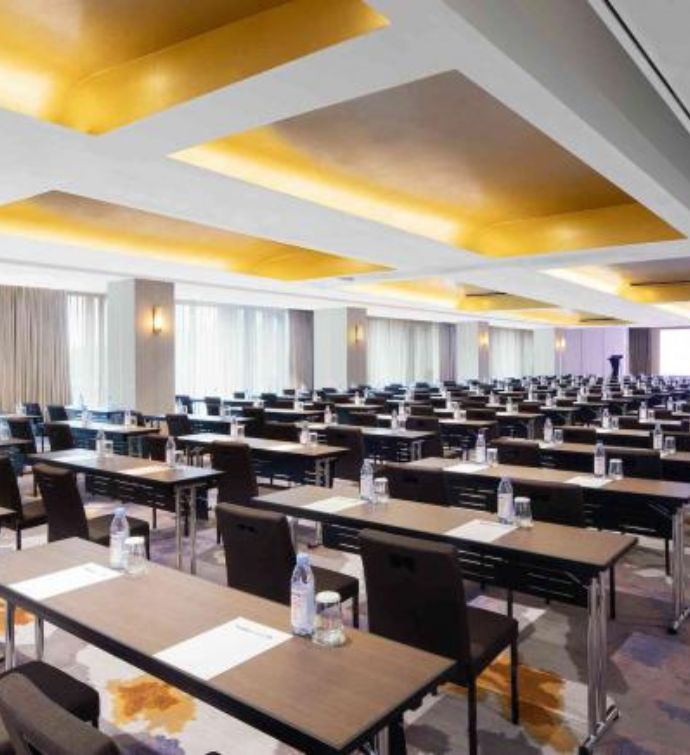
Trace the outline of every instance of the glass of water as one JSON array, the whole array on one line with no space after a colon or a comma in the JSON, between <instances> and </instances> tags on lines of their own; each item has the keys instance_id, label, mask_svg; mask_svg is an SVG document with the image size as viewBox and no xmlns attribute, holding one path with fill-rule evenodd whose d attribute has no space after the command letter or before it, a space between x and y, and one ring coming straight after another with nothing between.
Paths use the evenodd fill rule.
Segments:
<instances>
[{"instance_id":1,"label":"glass of water","mask_svg":"<svg viewBox=\"0 0 690 755\"><path fill-rule=\"evenodd\" d=\"M241 439L245 437L245 425L239 423L236 427L236 433L235 438L237 439Z\"/></svg>"},{"instance_id":2,"label":"glass of water","mask_svg":"<svg viewBox=\"0 0 690 755\"><path fill-rule=\"evenodd\" d=\"M145 539L143 536L130 536L125 541L125 555L126 573L131 576L138 576L146 572L147 566Z\"/></svg>"},{"instance_id":3,"label":"glass of water","mask_svg":"<svg viewBox=\"0 0 690 755\"><path fill-rule=\"evenodd\" d=\"M317 446L318 444L318 433L316 432L310 432L309 435L309 445L313 447Z\"/></svg>"},{"instance_id":4,"label":"glass of water","mask_svg":"<svg viewBox=\"0 0 690 755\"><path fill-rule=\"evenodd\" d=\"M621 459L615 458L609 459L609 477L613 480L622 480L624 475L623 472L623 463Z\"/></svg>"},{"instance_id":5,"label":"glass of water","mask_svg":"<svg viewBox=\"0 0 690 755\"><path fill-rule=\"evenodd\" d=\"M103 456L106 458L112 458L114 455L114 445L113 440L103 440Z\"/></svg>"},{"instance_id":6,"label":"glass of water","mask_svg":"<svg viewBox=\"0 0 690 755\"><path fill-rule=\"evenodd\" d=\"M378 477L374 479L374 491L375 501L378 503L386 503L390 500L389 485L387 477Z\"/></svg>"},{"instance_id":7,"label":"glass of water","mask_svg":"<svg viewBox=\"0 0 690 755\"><path fill-rule=\"evenodd\" d=\"M671 436L666 436L664 439L663 448L664 454L674 454L676 451L676 441L675 437Z\"/></svg>"},{"instance_id":8,"label":"glass of water","mask_svg":"<svg viewBox=\"0 0 690 755\"><path fill-rule=\"evenodd\" d=\"M315 628L312 640L317 644L329 647L337 647L343 645L346 641L343 625L340 593L333 591L321 591L315 597L316 610L315 615Z\"/></svg>"},{"instance_id":9,"label":"glass of water","mask_svg":"<svg viewBox=\"0 0 690 755\"><path fill-rule=\"evenodd\" d=\"M558 446L564 442L563 429L561 428L554 428L553 433L553 443Z\"/></svg>"},{"instance_id":10,"label":"glass of water","mask_svg":"<svg viewBox=\"0 0 690 755\"><path fill-rule=\"evenodd\" d=\"M518 527L523 528L531 528L533 525L533 520L531 506L531 499L528 497L516 497L514 501L515 517L515 521Z\"/></svg>"},{"instance_id":11,"label":"glass of water","mask_svg":"<svg viewBox=\"0 0 690 755\"><path fill-rule=\"evenodd\" d=\"M177 468L184 466L185 460L185 452L182 450L175 450L174 463L174 467Z\"/></svg>"},{"instance_id":12,"label":"glass of water","mask_svg":"<svg viewBox=\"0 0 690 755\"><path fill-rule=\"evenodd\" d=\"M487 460L489 467L496 467L498 464L498 449L492 447L487 450Z\"/></svg>"},{"instance_id":13,"label":"glass of water","mask_svg":"<svg viewBox=\"0 0 690 755\"><path fill-rule=\"evenodd\" d=\"M618 430L620 426L620 420L619 416L615 415L612 415L610 419L610 425L611 429Z\"/></svg>"}]
</instances>

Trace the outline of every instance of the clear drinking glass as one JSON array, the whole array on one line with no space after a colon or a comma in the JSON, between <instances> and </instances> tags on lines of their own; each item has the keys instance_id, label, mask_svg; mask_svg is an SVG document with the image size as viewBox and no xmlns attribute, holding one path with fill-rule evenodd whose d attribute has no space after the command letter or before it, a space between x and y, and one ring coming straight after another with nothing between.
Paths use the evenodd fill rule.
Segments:
<instances>
[{"instance_id":1,"label":"clear drinking glass","mask_svg":"<svg viewBox=\"0 0 690 755\"><path fill-rule=\"evenodd\" d=\"M342 617L341 599L339 593L334 591L321 591L315 597L316 606L313 641L317 644L329 647L337 647L343 645L346 641Z\"/></svg>"},{"instance_id":2,"label":"clear drinking glass","mask_svg":"<svg viewBox=\"0 0 690 755\"><path fill-rule=\"evenodd\" d=\"M113 440L103 440L103 456L106 458L112 458L114 455L114 444Z\"/></svg>"},{"instance_id":3,"label":"clear drinking glass","mask_svg":"<svg viewBox=\"0 0 690 755\"><path fill-rule=\"evenodd\" d=\"M676 441L675 437L671 436L664 437L663 450L665 454L672 454L676 452Z\"/></svg>"},{"instance_id":4,"label":"clear drinking glass","mask_svg":"<svg viewBox=\"0 0 690 755\"><path fill-rule=\"evenodd\" d=\"M487 460L489 467L496 467L498 464L498 449L494 448L489 448L487 451Z\"/></svg>"},{"instance_id":5,"label":"clear drinking glass","mask_svg":"<svg viewBox=\"0 0 690 755\"><path fill-rule=\"evenodd\" d=\"M620 426L620 420L619 416L615 415L612 415L610 419L610 425L611 429L616 430L618 430Z\"/></svg>"},{"instance_id":6,"label":"clear drinking glass","mask_svg":"<svg viewBox=\"0 0 690 755\"><path fill-rule=\"evenodd\" d=\"M515 521L518 527L523 528L530 528L533 526L533 522L531 506L531 499L528 497L516 497L514 501L515 517Z\"/></svg>"},{"instance_id":7,"label":"clear drinking glass","mask_svg":"<svg viewBox=\"0 0 690 755\"><path fill-rule=\"evenodd\" d=\"M185 452L182 450L175 450L174 459L174 467L177 468L184 466L185 460Z\"/></svg>"},{"instance_id":8,"label":"clear drinking glass","mask_svg":"<svg viewBox=\"0 0 690 755\"><path fill-rule=\"evenodd\" d=\"M309 435L309 445L313 447L317 446L318 444L318 433L316 432L310 432Z\"/></svg>"},{"instance_id":9,"label":"clear drinking glass","mask_svg":"<svg viewBox=\"0 0 690 755\"><path fill-rule=\"evenodd\" d=\"M374 479L374 491L375 501L378 503L385 503L389 501L390 497L388 479L384 477L379 477Z\"/></svg>"},{"instance_id":10,"label":"clear drinking glass","mask_svg":"<svg viewBox=\"0 0 690 755\"><path fill-rule=\"evenodd\" d=\"M126 573L131 576L138 576L144 573L147 569L147 564L145 542L144 536L130 536L125 541L125 555Z\"/></svg>"},{"instance_id":11,"label":"clear drinking glass","mask_svg":"<svg viewBox=\"0 0 690 755\"><path fill-rule=\"evenodd\" d=\"M554 428L553 433L553 443L558 446L564 442L563 429L561 428Z\"/></svg>"},{"instance_id":12,"label":"clear drinking glass","mask_svg":"<svg viewBox=\"0 0 690 755\"><path fill-rule=\"evenodd\" d=\"M244 438L245 436L245 426L242 424L237 423L239 424L236 427L236 438Z\"/></svg>"},{"instance_id":13,"label":"clear drinking glass","mask_svg":"<svg viewBox=\"0 0 690 755\"><path fill-rule=\"evenodd\" d=\"M609 477L613 480L622 480L624 475L623 474L623 463L621 459L613 458L609 460Z\"/></svg>"}]
</instances>

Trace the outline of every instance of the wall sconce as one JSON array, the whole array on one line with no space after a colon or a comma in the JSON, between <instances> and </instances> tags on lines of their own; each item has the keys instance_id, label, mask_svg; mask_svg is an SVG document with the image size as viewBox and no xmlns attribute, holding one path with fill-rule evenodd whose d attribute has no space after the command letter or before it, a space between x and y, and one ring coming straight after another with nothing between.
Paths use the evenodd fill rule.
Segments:
<instances>
[{"instance_id":1,"label":"wall sconce","mask_svg":"<svg viewBox=\"0 0 690 755\"><path fill-rule=\"evenodd\" d=\"M356 324L354 328L354 339L355 343L362 343L364 340L364 327L360 324Z\"/></svg>"},{"instance_id":2,"label":"wall sconce","mask_svg":"<svg viewBox=\"0 0 690 755\"><path fill-rule=\"evenodd\" d=\"M160 334L163 330L164 322L162 308L158 306L154 306L152 309L152 313L151 328L153 334L156 335Z\"/></svg>"},{"instance_id":3,"label":"wall sconce","mask_svg":"<svg viewBox=\"0 0 690 755\"><path fill-rule=\"evenodd\" d=\"M556 351L559 352L563 353L565 351L566 347L566 340L564 336L560 336L562 337L556 339L555 346Z\"/></svg>"},{"instance_id":4,"label":"wall sconce","mask_svg":"<svg viewBox=\"0 0 690 755\"><path fill-rule=\"evenodd\" d=\"M479 333L478 338L478 344L480 348L489 348L489 331L484 331Z\"/></svg>"}]
</instances>

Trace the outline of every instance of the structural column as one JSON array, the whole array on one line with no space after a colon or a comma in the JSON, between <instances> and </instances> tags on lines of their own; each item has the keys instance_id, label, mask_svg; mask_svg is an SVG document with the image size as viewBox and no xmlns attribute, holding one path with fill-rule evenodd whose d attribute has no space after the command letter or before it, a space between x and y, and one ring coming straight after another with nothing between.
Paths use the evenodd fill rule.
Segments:
<instances>
[{"instance_id":1,"label":"structural column","mask_svg":"<svg viewBox=\"0 0 690 755\"><path fill-rule=\"evenodd\" d=\"M367 382L367 314L365 309L350 307L340 307L314 311L314 374L315 386L324 387L345 388Z\"/></svg>"},{"instance_id":2,"label":"structural column","mask_svg":"<svg viewBox=\"0 0 690 755\"><path fill-rule=\"evenodd\" d=\"M175 385L175 314L174 285L166 282L138 279L129 279L108 284L107 318L108 326L108 381L110 400L117 406L136 409L145 413L161 413L171 411L174 405Z\"/></svg>"},{"instance_id":3,"label":"structural column","mask_svg":"<svg viewBox=\"0 0 690 755\"><path fill-rule=\"evenodd\" d=\"M564 371L564 356L567 343L565 330L561 328L551 328L547 327L535 329L533 335L533 347L534 360L533 371L535 375L561 375Z\"/></svg>"},{"instance_id":4,"label":"structural column","mask_svg":"<svg viewBox=\"0 0 690 755\"><path fill-rule=\"evenodd\" d=\"M459 380L468 379L486 380L490 377L489 371L490 330L488 322L484 321L462 323L456 324L456 334L457 344L456 353L457 363L456 374Z\"/></svg>"}]
</instances>

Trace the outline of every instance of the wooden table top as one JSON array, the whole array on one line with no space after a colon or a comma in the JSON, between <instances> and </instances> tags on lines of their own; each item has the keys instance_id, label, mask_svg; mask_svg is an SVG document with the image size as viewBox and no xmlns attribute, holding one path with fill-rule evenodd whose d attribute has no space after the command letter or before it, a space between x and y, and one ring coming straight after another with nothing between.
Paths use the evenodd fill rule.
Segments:
<instances>
[{"instance_id":1,"label":"wooden table top","mask_svg":"<svg viewBox=\"0 0 690 755\"><path fill-rule=\"evenodd\" d=\"M573 453L593 455L595 450L595 446L591 444L574 443L546 444L540 440L540 450L550 453ZM662 463L667 463L690 464L690 452L677 451L671 454L664 454L657 451L655 453L661 457ZM652 452L652 449L639 449L624 447L606 446L606 453L608 457L613 456L616 449L623 451L631 451L642 450ZM520 439L498 438L495 440L509 440L513 442Z\"/></svg>"},{"instance_id":2,"label":"wooden table top","mask_svg":"<svg viewBox=\"0 0 690 755\"><path fill-rule=\"evenodd\" d=\"M642 437L646 438L650 437L651 430L639 429L625 429L621 428L617 429L610 428L606 429L599 427L588 427L563 425L561 429L571 429L580 430L587 429L594 430L598 436L606 436L617 437L615 436Z\"/></svg>"},{"instance_id":3,"label":"wooden table top","mask_svg":"<svg viewBox=\"0 0 690 755\"><path fill-rule=\"evenodd\" d=\"M393 430L393 428L361 426L352 425L337 423L339 424L327 425L324 423L309 423L309 429L315 431L324 431L327 427L342 428L356 428L361 429L362 433L365 437L380 437L400 439L413 441L418 440L423 440L434 435L432 431L421 431L401 429Z\"/></svg>"},{"instance_id":4,"label":"wooden table top","mask_svg":"<svg viewBox=\"0 0 690 755\"><path fill-rule=\"evenodd\" d=\"M340 648L324 648L297 636L206 681L153 657L156 653L240 617L290 633L290 608L150 562L146 573L136 578L123 577L64 593L38 602L11 590L13 583L90 562L108 565L108 549L86 541L70 539L1 556L0 595L38 614L51 623L173 685L300 750L329 753L349 753L381 723L389 721L451 672L453 661L367 633L347 628L348 643Z\"/></svg>"},{"instance_id":5,"label":"wooden table top","mask_svg":"<svg viewBox=\"0 0 690 755\"><path fill-rule=\"evenodd\" d=\"M444 469L448 474L467 474L493 479L507 478L529 481L559 482L564 483L576 476L581 476L585 473L575 471L501 464L476 471L466 472L446 468L460 464L457 460L433 457L426 458L406 463L412 467ZM596 494L613 493L635 495L675 501L678 505L686 503L690 500L690 483L662 480L628 477L621 480L611 480L605 486L595 489ZM591 490L585 487L585 491Z\"/></svg>"},{"instance_id":6,"label":"wooden table top","mask_svg":"<svg viewBox=\"0 0 690 755\"><path fill-rule=\"evenodd\" d=\"M86 426L79 420L69 420L53 423L69 426L72 430L86 431L96 433L101 429L107 434L132 435L150 434L157 432L149 427L143 427L135 425L127 425L115 424L104 422L89 422Z\"/></svg>"},{"instance_id":7,"label":"wooden table top","mask_svg":"<svg viewBox=\"0 0 690 755\"><path fill-rule=\"evenodd\" d=\"M233 415L233 417L229 416L190 414L188 416L191 421L206 422L224 424L230 424L233 419L240 423L247 423L252 419L239 414ZM163 414L163 419L166 417Z\"/></svg>"},{"instance_id":8,"label":"wooden table top","mask_svg":"<svg viewBox=\"0 0 690 755\"><path fill-rule=\"evenodd\" d=\"M310 504L335 496L353 497L352 488L336 486L330 490L313 486L301 486L257 496L254 500L261 507L304 518L375 528L407 535L422 536L453 543L473 541L447 535L450 530L474 520L498 521L496 516L487 512L459 507L392 499L385 504L375 505L353 501L353 507L344 509L336 513L321 514L313 509L304 509ZM560 563L566 562L602 571L607 569L637 543L637 537L535 521L532 529L516 529L483 546L490 550L508 551L551 559Z\"/></svg>"},{"instance_id":9,"label":"wooden table top","mask_svg":"<svg viewBox=\"0 0 690 755\"><path fill-rule=\"evenodd\" d=\"M207 446L217 442L223 443L234 442L242 443L249 446L251 450L286 455L315 458L341 456L349 452L345 448L321 444L313 445L303 445L297 442L283 441L265 438L247 437L240 439L233 439L228 434L205 433L199 433L179 437L178 441L188 445Z\"/></svg>"},{"instance_id":10,"label":"wooden table top","mask_svg":"<svg viewBox=\"0 0 690 755\"><path fill-rule=\"evenodd\" d=\"M96 452L83 449L70 449L72 450L32 454L28 457L31 463L43 463L70 469L76 472L98 474L98 475L130 480L166 488L199 482L212 482L224 473L208 467L184 466L173 468L162 462L124 455L114 455L110 457L98 457ZM136 472L142 469L146 469L146 474Z\"/></svg>"},{"instance_id":11,"label":"wooden table top","mask_svg":"<svg viewBox=\"0 0 690 755\"><path fill-rule=\"evenodd\" d=\"M0 440L0 448L10 448L20 446L30 446L32 443L32 441L28 439L23 439L11 437L9 438Z\"/></svg>"}]
</instances>

